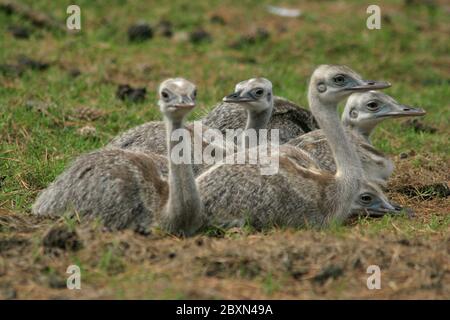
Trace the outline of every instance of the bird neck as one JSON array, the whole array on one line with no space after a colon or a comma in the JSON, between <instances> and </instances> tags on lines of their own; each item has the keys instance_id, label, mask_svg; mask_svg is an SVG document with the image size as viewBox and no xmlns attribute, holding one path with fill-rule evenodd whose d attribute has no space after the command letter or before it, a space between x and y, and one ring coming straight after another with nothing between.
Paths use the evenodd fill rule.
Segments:
<instances>
[{"instance_id":1,"label":"bird neck","mask_svg":"<svg viewBox=\"0 0 450 320\"><path fill-rule=\"evenodd\" d=\"M360 136L361 137L366 141L371 144L370 140L370 137L373 131L377 124L375 123L357 124L347 121L343 121L343 125L348 128L353 132Z\"/></svg>"},{"instance_id":2,"label":"bird neck","mask_svg":"<svg viewBox=\"0 0 450 320\"><path fill-rule=\"evenodd\" d=\"M191 139L189 131L184 126L184 121L177 121L166 119L167 141L168 150L169 172L168 180L169 188L169 196L165 211L165 226L168 231L176 234L189 235L195 232L201 225L201 220L203 206L198 192L192 168L191 149ZM179 155L179 147L174 151L174 147L182 143L182 150L189 153L189 163L180 163L180 161L174 161L175 157ZM183 130L182 141L175 141L171 138L173 133L178 129Z\"/></svg>"},{"instance_id":3,"label":"bird neck","mask_svg":"<svg viewBox=\"0 0 450 320\"><path fill-rule=\"evenodd\" d=\"M311 88L308 97L311 111L325 135L328 143L333 155L336 165L336 170L335 179L338 185L339 199L341 203L347 202L347 205L351 205L355 195L359 189L360 181L363 175L363 171L360 160L353 145L345 133L338 114L336 104L328 102L325 103L320 100L316 93L311 93Z\"/></svg>"},{"instance_id":4,"label":"bird neck","mask_svg":"<svg viewBox=\"0 0 450 320\"><path fill-rule=\"evenodd\" d=\"M255 130L257 140L259 145L261 140L260 133L260 129L266 129L270 120L272 114L273 106L273 100L270 107L262 111L247 110L247 120L246 125L242 133L242 137L246 137L245 133L248 130ZM245 146L245 148L249 148L249 143L247 137L244 141L241 137L238 140L238 146Z\"/></svg>"},{"instance_id":5,"label":"bird neck","mask_svg":"<svg viewBox=\"0 0 450 320\"><path fill-rule=\"evenodd\" d=\"M273 108L273 101L271 107L266 109L262 111L257 111L247 110L247 120L245 130L249 129L253 129L257 130L262 129L266 129L271 117Z\"/></svg>"}]
</instances>

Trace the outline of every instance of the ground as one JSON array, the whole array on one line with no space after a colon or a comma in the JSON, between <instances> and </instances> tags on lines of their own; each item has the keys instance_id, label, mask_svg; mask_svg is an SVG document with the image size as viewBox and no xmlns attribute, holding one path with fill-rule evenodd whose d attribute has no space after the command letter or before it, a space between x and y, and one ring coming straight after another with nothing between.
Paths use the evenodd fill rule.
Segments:
<instances>
[{"instance_id":1,"label":"ground","mask_svg":"<svg viewBox=\"0 0 450 320\"><path fill-rule=\"evenodd\" d=\"M450 153L449 140L450 98L449 57L450 5L444 1L379 1L382 17L381 30L367 30L366 23L368 2L360 1L283 1L280 5L300 8L303 14L297 18L282 18L265 12L265 5L273 1L154 1L116 0L102 4L77 0L82 12L82 30L72 33L33 25L28 19L0 10L0 55L0 298L172 298L264 298L303 299L315 298L450 299ZM192 118L199 118L226 94L232 92L235 82L255 76L265 76L273 82L275 93L306 106L306 82L315 66L323 63L346 64L368 78L391 81L394 86L386 91L402 103L423 107L428 113L419 123L388 121L378 128L373 139L374 145L394 159L396 168L388 189L389 197L416 213L413 217L401 216L372 219L363 218L325 230L303 229L273 229L260 232L250 229L212 230L189 239L182 239L159 233L145 236L129 232L108 233L99 225L79 225L77 221L41 219L29 215L31 205L39 191L46 187L77 155L102 146L120 132L147 121L160 118L155 102L156 86L166 77L182 75L198 84L200 106ZM35 11L50 14L64 26L67 5L65 1L23 1ZM153 38L138 42L129 42L127 28L142 20L148 22L153 29ZM115 95L121 83L148 89L143 101L123 101ZM66 289L67 269L72 263L81 267L81 290ZM369 265L378 265L381 271L381 290L369 290L366 285ZM29 38L20 38L24 27Z\"/></svg>"}]
</instances>

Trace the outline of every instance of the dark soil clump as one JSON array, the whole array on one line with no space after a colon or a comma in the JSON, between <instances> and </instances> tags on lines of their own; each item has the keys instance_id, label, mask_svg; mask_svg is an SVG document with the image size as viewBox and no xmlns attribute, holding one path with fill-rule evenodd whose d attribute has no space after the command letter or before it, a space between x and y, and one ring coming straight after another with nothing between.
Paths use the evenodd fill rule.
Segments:
<instances>
[{"instance_id":1,"label":"dark soil clump","mask_svg":"<svg viewBox=\"0 0 450 320\"><path fill-rule=\"evenodd\" d=\"M116 93L117 98L118 98L124 101L136 102L140 102L145 100L146 93L146 89L144 88L134 88L127 84L123 84L118 86Z\"/></svg>"}]
</instances>

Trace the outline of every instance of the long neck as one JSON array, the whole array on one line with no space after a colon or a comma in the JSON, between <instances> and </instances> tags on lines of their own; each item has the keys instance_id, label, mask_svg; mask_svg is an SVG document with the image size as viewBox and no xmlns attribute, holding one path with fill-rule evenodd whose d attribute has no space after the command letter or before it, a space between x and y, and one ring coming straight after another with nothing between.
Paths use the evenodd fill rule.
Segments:
<instances>
[{"instance_id":1,"label":"long neck","mask_svg":"<svg viewBox=\"0 0 450 320\"><path fill-rule=\"evenodd\" d=\"M370 143L370 137L374 129L377 125L377 123L370 122L363 125L364 124L356 124L352 122L347 120L348 119L344 118L343 117L342 122L344 126L349 128L352 132L354 132L363 138L369 143Z\"/></svg>"},{"instance_id":2,"label":"long neck","mask_svg":"<svg viewBox=\"0 0 450 320\"><path fill-rule=\"evenodd\" d=\"M247 120L245 130L249 129L253 129L257 130L262 129L266 129L271 117L272 113L273 105L273 101L272 103L272 107L259 112L255 111L248 110L247 113Z\"/></svg>"},{"instance_id":3,"label":"long neck","mask_svg":"<svg viewBox=\"0 0 450 320\"><path fill-rule=\"evenodd\" d=\"M191 235L203 224L203 206L197 188L192 168L191 161L187 164L178 162L173 160L172 150L181 143L183 148L183 152L189 152L189 159L191 160L191 141L189 131L185 129L183 121L174 121L166 118L167 139L169 168L169 197L165 209L164 225L169 232L185 235ZM171 136L173 132L178 129L185 130L182 142L176 141L172 141Z\"/></svg>"},{"instance_id":4,"label":"long neck","mask_svg":"<svg viewBox=\"0 0 450 320\"><path fill-rule=\"evenodd\" d=\"M326 103L321 102L315 95L310 95L310 108L319 125L322 129L326 137L333 155L336 165L336 177L355 177L359 178L362 172L360 160L353 145L349 140L340 121L336 104Z\"/></svg>"},{"instance_id":5,"label":"long neck","mask_svg":"<svg viewBox=\"0 0 450 320\"><path fill-rule=\"evenodd\" d=\"M248 130L255 130L258 143L259 144L261 139L260 138L260 129L267 129L267 127L271 117L273 109L273 101L272 99L270 107L262 111L247 110L247 119L245 128L243 133ZM249 145L247 138L244 142L241 137L238 140L238 145L241 146L243 142L247 149Z\"/></svg>"},{"instance_id":6,"label":"long neck","mask_svg":"<svg viewBox=\"0 0 450 320\"><path fill-rule=\"evenodd\" d=\"M360 160L353 145L349 140L345 133L338 114L336 104L328 103L324 103L317 97L316 93L310 91L308 97L309 98L310 108L319 125L322 129L326 137L334 158L336 165L336 171L335 178L338 190L338 195L334 198L339 201L336 204L336 218L341 218L348 213L354 198L359 189L361 179L363 175L363 171Z\"/></svg>"}]
</instances>

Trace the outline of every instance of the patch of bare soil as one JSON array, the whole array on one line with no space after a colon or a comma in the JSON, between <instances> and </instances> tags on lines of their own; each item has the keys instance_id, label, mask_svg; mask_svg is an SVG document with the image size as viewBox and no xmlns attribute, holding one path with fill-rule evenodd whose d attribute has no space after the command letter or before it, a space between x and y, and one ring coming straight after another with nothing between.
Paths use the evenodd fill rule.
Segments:
<instances>
[{"instance_id":1,"label":"patch of bare soil","mask_svg":"<svg viewBox=\"0 0 450 320\"><path fill-rule=\"evenodd\" d=\"M417 218L425 222L431 214L436 214L446 216L450 215L450 160L442 159L432 155L416 155L413 153L404 158L400 156L395 159L395 170L388 187L389 196L402 206L412 208L417 214Z\"/></svg>"},{"instance_id":2,"label":"patch of bare soil","mask_svg":"<svg viewBox=\"0 0 450 320\"><path fill-rule=\"evenodd\" d=\"M2 231L0 235L0 297L4 299L125 298L203 298L248 299L271 298L294 299L327 298L378 298L387 299L407 298L444 299L450 297L450 238L448 232L431 232L424 235L420 232L406 235L404 231L390 228L373 234L365 234L363 226L358 226L343 234L336 234L314 230L275 230L267 234L246 234L239 230L233 230L221 238L202 236L186 239L181 239L159 234L144 236L128 231L111 233L104 231L99 227L77 226L75 231L62 223L49 220L42 221L29 216L2 211L0 217ZM70 290L66 289L67 267L75 263L82 268L82 290ZM381 270L381 290L369 290L366 285L368 276L366 272L369 265L378 265Z\"/></svg>"}]
</instances>

